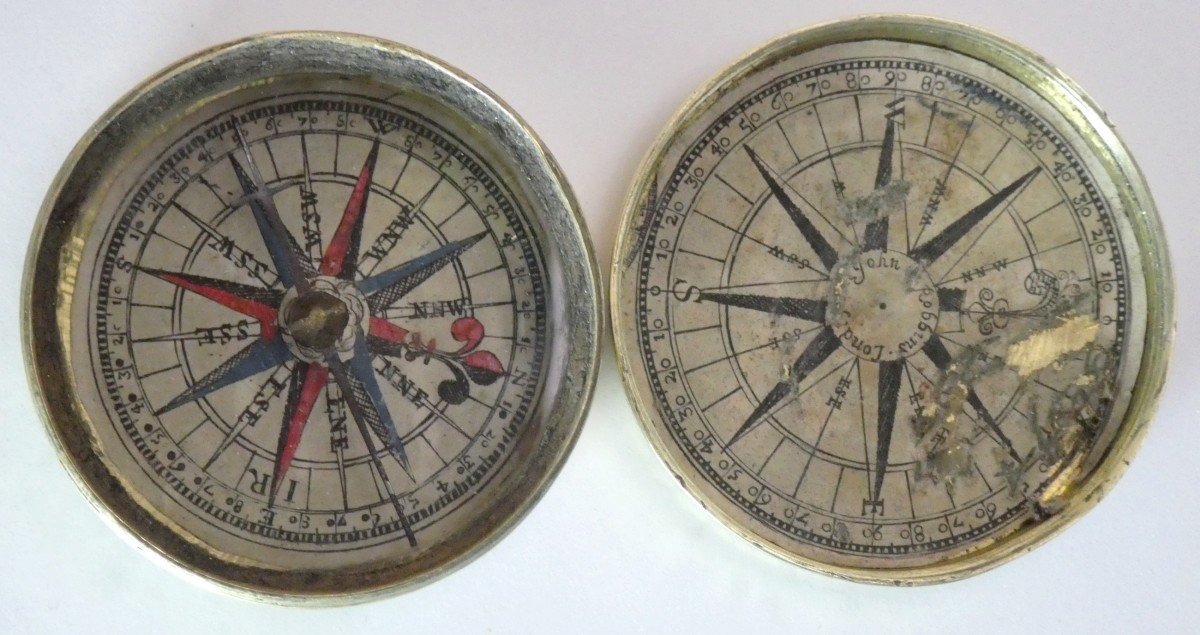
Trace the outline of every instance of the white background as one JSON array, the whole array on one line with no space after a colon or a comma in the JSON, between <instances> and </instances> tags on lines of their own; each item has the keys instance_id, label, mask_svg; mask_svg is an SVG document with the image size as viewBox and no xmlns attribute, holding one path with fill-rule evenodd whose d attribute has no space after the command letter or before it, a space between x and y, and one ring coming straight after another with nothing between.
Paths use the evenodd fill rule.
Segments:
<instances>
[{"instance_id":1,"label":"white background","mask_svg":"<svg viewBox=\"0 0 1200 635\"><path fill-rule=\"evenodd\" d=\"M1193 0L1015 1L674 2L657 6L626 0L473 4L441 1L150 2L129 0L5 2L0 13L0 478L0 632L267 632L597 632L854 631L885 628L889 631L1194 631L1200 612L1200 460L1200 389L1199 291L1192 274L1200 263L1200 191L1200 9ZM964 21L998 32L1037 50L1083 85L1108 111L1146 173L1168 232L1179 286L1175 359L1157 419L1132 469L1103 503L1059 538L998 570L950 585L912 589L878 588L838 581L789 565L744 543L711 517L669 477L636 424L615 370L608 336L594 406L575 452L541 504L499 545L464 569L430 586L397 598L351 608L310 610L260 606L202 590L139 555L99 520L59 465L30 402L18 342L18 303L23 257L41 198L75 142L108 106L143 78L195 50L259 31L303 28L355 31L407 43L462 68L507 100L548 143L578 194L606 277L623 196L641 156L669 117L692 90L731 61L776 35L820 21L881 10L923 13Z\"/></svg>"}]
</instances>

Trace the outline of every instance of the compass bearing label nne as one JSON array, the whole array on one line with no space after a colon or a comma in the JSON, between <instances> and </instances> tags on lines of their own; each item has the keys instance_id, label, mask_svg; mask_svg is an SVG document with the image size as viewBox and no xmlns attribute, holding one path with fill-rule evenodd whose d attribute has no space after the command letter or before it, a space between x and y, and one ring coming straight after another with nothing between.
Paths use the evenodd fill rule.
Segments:
<instances>
[{"instance_id":1,"label":"compass bearing label nne","mask_svg":"<svg viewBox=\"0 0 1200 635\"><path fill-rule=\"evenodd\" d=\"M598 309L591 260L573 202L548 155L528 130L493 98L439 63L397 45L343 35L287 34L248 40L208 52L137 90L94 131L52 195L32 266L29 305L37 317L56 316L61 331L48 333L54 319L26 326L53 433L94 500L173 561L237 590L281 600L315 596L360 598L445 571L499 536L538 496L571 447L591 391Z\"/></svg>"},{"instance_id":2,"label":"compass bearing label nne","mask_svg":"<svg viewBox=\"0 0 1200 635\"><path fill-rule=\"evenodd\" d=\"M807 565L856 579L917 582L949 579L980 570L1030 546L1088 506L1084 500L1117 475L1139 437L1160 385L1171 325L1169 274L1150 198L1120 145L1074 109L1088 105L1072 84L1014 46L971 29L934 21L877 17L820 27L771 43L723 74L685 106L648 159L631 197L614 264L614 322L624 377L653 442L688 489L724 520L760 546Z\"/></svg>"}]
</instances>

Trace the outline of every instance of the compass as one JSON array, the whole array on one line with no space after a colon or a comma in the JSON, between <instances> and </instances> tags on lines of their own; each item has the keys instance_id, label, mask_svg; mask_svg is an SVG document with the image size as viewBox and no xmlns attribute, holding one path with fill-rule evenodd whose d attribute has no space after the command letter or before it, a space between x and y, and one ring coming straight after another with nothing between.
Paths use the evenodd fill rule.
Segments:
<instances>
[{"instance_id":1,"label":"compass","mask_svg":"<svg viewBox=\"0 0 1200 635\"><path fill-rule=\"evenodd\" d=\"M451 66L394 43L344 34L292 33L255 37L208 50L165 70L122 99L80 142L49 193L34 239L26 274L24 337L31 381L63 461L95 507L152 554L237 594L279 602L354 602L429 580L464 563L507 531L543 492L575 441L593 387L600 319L594 263L572 194L540 140L497 98Z\"/></svg>"},{"instance_id":2,"label":"compass","mask_svg":"<svg viewBox=\"0 0 1200 635\"><path fill-rule=\"evenodd\" d=\"M1145 431L1162 384L1173 327L1171 276L1161 230L1146 184L1105 118L1079 88L1038 56L997 37L958 24L912 17L868 17L819 26L773 41L724 71L689 101L651 150L632 188L614 257L612 309L618 359L628 391L651 441L682 484L714 514L754 544L806 567L861 581L910 584L954 580L990 568L1038 545L1097 502L1124 470Z\"/></svg>"}]
</instances>

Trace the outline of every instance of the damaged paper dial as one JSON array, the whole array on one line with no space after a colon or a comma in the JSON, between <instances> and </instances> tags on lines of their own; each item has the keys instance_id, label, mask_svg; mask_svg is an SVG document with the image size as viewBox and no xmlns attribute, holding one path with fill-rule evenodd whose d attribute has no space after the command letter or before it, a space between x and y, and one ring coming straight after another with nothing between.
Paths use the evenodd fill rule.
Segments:
<instances>
[{"instance_id":1,"label":"damaged paper dial","mask_svg":"<svg viewBox=\"0 0 1200 635\"><path fill-rule=\"evenodd\" d=\"M653 441L682 482L716 514L754 542L808 566L861 580L917 582L951 579L988 567L1034 544L1075 515L1116 476L1143 429L1161 380L1170 326L1169 276L1152 204L1127 156L1095 114L1072 84L1011 44L953 24L899 18L873 18L820 27L772 43L724 73L685 107L651 154L632 195L614 263L614 325L625 379Z\"/></svg>"},{"instance_id":2,"label":"damaged paper dial","mask_svg":"<svg viewBox=\"0 0 1200 635\"><path fill-rule=\"evenodd\" d=\"M537 139L489 94L447 67L399 45L346 35L299 33L250 39L204 53L141 87L96 127L51 197L30 270L28 339L51 430L89 496L153 549L193 572L241 593L278 601L349 601L399 588L453 568L504 533L541 493L573 444L590 392L596 349L598 304L590 253L568 189Z\"/></svg>"}]
</instances>

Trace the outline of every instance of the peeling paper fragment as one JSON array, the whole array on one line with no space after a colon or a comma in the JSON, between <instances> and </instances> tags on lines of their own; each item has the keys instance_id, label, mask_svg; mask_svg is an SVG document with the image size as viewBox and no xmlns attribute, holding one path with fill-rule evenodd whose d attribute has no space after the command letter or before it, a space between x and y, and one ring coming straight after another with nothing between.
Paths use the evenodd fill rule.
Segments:
<instances>
[{"instance_id":1,"label":"peeling paper fragment","mask_svg":"<svg viewBox=\"0 0 1200 635\"><path fill-rule=\"evenodd\" d=\"M838 211L843 219L852 224L862 222L871 222L886 216L898 213L904 209L903 204L912 186L910 182L902 180L896 180L859 198L846 199L839 207Z\"/></svg>"},{"instance_id":2,"label":"peeling paper fragment","mask_svg":"<svg viewBox=\"0 0 1200 635\"><path fill-rule=\"evenodd\" d=\"M1093 342L1098 334L1099 324L1089 316L1077 316L1065 320L1058 326L1033 333L1021 341L1011 344L1008 348L1007 363L1016 369L1023 378L1051 364L1064 355L1081 350Z\"/></svg>"}]
</instances>

